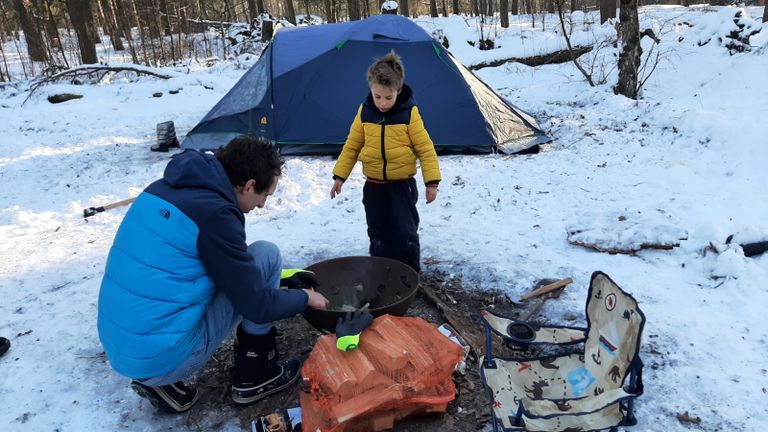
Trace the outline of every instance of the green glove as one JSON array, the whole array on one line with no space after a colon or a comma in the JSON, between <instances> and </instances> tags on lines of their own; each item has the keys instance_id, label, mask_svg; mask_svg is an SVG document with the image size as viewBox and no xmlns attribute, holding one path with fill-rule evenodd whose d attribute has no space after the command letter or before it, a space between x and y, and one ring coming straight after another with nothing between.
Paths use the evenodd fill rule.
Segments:
<instances>
[{"instance_id":1,"label":"green glove","mask_svg":"<svg viewBox=\"0 0 768 432\"><path fill-rule=\"evenodd\" d=\"M354 349L359 345L360 333L372 323L373 317L367 309L363 310L357 310L354 314L347 312L345 319L339 318L336 326L337 348L342 351L348 351Z\"/></svg>"},{"instance_id":2,"label":"green glove","mask_svg":"<svg viewBox=\"0 0 768 432\"><path fill-rule=\"evenodd\" d=\"M290 288L301 288L312 289L320 285L314 273L310 271L301 269L283 269L281 272L280 286L284 286Z\"/></svg>"}]
</instances>

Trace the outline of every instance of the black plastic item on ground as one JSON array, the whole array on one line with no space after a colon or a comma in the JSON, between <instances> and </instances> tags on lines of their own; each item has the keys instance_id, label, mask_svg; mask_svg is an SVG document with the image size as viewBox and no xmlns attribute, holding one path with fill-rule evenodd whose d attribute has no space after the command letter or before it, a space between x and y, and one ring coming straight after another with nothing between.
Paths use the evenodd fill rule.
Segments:
<instances>
[{"instance_id":1,"label":"black plastic item on ground","mask_svg":"<svg viewBox=\"0 0 768 432\"><path fill-rule=\"evenodd\" d=\"M410 266L395 260L380 257L352 256L327 260L310 265L306 269L314 272L321 285L316 290L329 299L328 311L309 308L303 313L308 322L321 331L333 332L339 318L344 318L347 313L367 306L374 317L386 314L401 316L405 314L418 289L419 283L419 276Z\"/></svg>"},{"instance_id":2,"label":"black plastic item on ground","mask_svg":"<svg viewBox=\"0 0 768 432\"><path fill-rule=\"evenodd\" d=\"M11 344L9 339L2 337L0 337L0 356L4 355L9 349Z\"/></svg>"},{"instance_id":3,"label":"black plastic item on ground","mask_svg":"<svg viewBox=\"0 0 768 432\"><path fill-rule=\"evenodd\" d=\"M750 257L754 256L759 255L767 251L768 251L768 241L764 241L760 242L746 244L742 244L741 246L746 257Z\"/></svg>"}]
</instances>

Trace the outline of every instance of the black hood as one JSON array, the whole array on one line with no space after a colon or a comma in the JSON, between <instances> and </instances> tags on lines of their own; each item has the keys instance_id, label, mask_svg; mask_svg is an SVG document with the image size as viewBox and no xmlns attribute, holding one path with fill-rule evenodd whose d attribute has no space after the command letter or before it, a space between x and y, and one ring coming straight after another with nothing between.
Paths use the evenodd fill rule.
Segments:
<instances>
[{"instance_id":1,"label":"black hood","mask_svg":"<svg viewBox=\"0 0 768 432\"><path fill-rule=\"evenodd\" d=\"M373 100L373 95L369 92L364 104L372 109L378 111L385 116L389 116L395 113L398 113L411 108L415 105L412 89L407 85L404 84L400 92L397 97L395 104L392 108L385 113L381 113L376 106Z\"/></svg>"},{"instance_id":2,"label":"black hood","mask_svg":"<svg viewBox=\"0 0 768 432\"><path fill-rule=\"evenodd\" d=\"M222 165L213 155L192 150L188 150L174 157L164 171L163 180L174 188L200 188L213 190L230 202L237 204L236 196L232 185Z\"/></svg>"}]
</instances>

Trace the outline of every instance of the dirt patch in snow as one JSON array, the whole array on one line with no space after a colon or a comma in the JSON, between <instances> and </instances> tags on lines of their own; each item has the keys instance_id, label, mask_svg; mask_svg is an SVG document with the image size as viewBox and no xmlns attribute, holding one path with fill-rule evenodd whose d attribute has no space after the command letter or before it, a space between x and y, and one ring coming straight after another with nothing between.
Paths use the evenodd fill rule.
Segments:
<instances>
[{"instance_id":1,"label":"dirt patch in snow","mask_svg":"<svg viewBox=\"0 0 768 432\"><path fill-rule=\"evenodd\" d=\"M235 406L231 400L229 387L233 361L232 338L225 341L198 376L198 385L201 393L197 406L187 413L185 423L192 430L208 430L217 429L231 421L233 415L238 418L243 430L250 431L252 421L260 417L282 409L299 406L300 385L296 383L291 389L268 397L251 406L243 407ZM454 379L457 389L456 399L450 403L446 413L425 415L405 419L395 423L394 431L413 432L456 430L480 430L490 423L489 399L482 384L477 362L470 357L467 361L466 374L454 373ZM482 335L482 327L478 311L492 305L497 311L514 316L521 312L500 292L465 291L457 279L448 279L442 274L426 271L421 277L421 286L428 285L458 314L471 318L476 325L473 330ZM278 347L281 358L298 357L305 361L320 334L304 318L299 316L278 323ZM429 299L420 291L408 310L407 316L417 316L436 325L445 323L443 316Z\"/></svg>"}]
</instances>

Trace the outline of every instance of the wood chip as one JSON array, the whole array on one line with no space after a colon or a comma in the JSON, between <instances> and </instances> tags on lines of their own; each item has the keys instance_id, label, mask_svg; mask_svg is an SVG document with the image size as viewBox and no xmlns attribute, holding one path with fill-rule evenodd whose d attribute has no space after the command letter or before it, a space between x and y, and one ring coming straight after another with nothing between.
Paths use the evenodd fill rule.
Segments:
<instances>
[{"instance_id":1,"label":"wood chip","mask_svg":"<svg viewBox=\"0 0 768 432\"><path fill-rule=\"evenodd\" d=\"M700 425L702 421L700 417L690 415L688 411L687 411L683 413L678 413L676 416L679 422Z\"/></svg>"}]
</instances>

